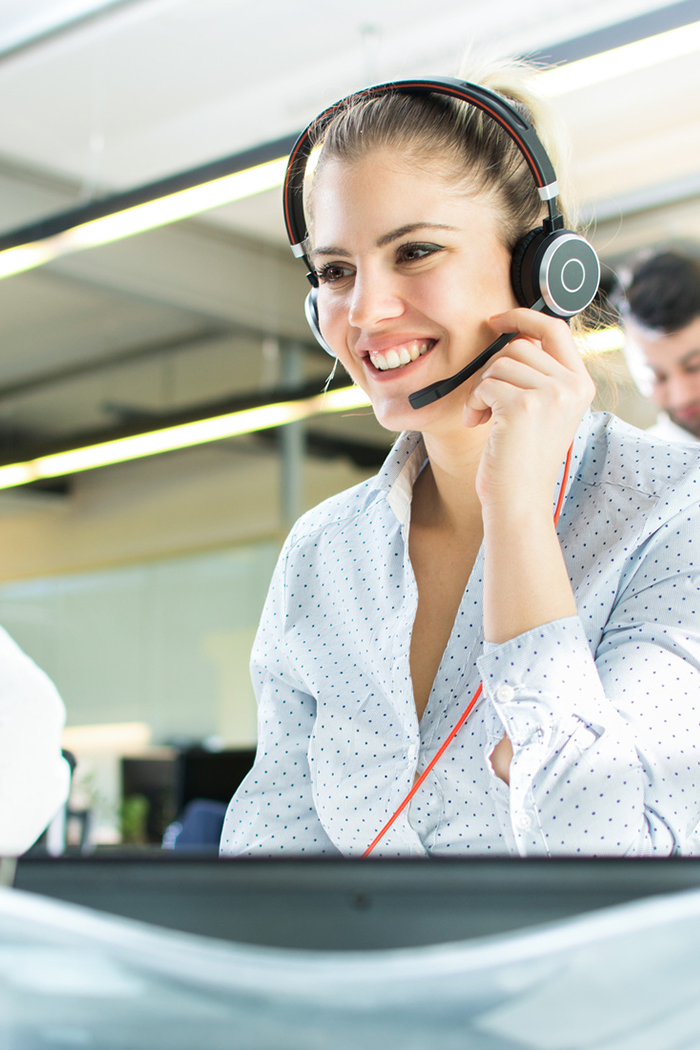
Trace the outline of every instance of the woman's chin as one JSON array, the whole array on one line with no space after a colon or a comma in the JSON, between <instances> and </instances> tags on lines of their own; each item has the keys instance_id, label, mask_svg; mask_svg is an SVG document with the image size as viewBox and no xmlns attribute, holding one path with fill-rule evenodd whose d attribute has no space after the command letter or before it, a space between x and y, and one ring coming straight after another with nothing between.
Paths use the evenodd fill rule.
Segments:
<instances>
[{"instance_id":1,"label":"woman's chin","mask_svg":"<svg viewBox=\"0 0 700 1050\"><path fill-rule=\"evenodd\" d=\"M380 425L389 431L396 432L413 429L420 429L418 422L419 413L412 409L407 396L391 396L373 391L371 397L373 410L376 418Z\"/></svg>"},{"instance_id":2,"label":"woman's chin","mask_svg":"<svg viewBox=\"0 0 700 1050\"><path fill-rule=\"evenodd\" d=\"M452 404L453 398L448 398L443 401L434 402L418 410L412 408L407 396L391 396L373 391L371 400L374 413L380 425L389 431L396 432L407 430L426 431L436 429L442 429L446 426L460 426L462 403Z\"/></svg>"}]
</instances>

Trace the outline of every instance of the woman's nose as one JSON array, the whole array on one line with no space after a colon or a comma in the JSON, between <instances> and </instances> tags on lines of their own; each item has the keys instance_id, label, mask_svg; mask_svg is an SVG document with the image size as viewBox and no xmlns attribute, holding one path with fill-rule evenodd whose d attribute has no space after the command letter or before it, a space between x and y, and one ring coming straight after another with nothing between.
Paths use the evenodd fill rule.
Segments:
<instances>
[{"instance_id":1,"label":"woman's nose","mask_svg":"<svg viewBox=\"0 0 700 1050\"><path fill-rule=\"evenodd\" d=\"M375 327L385 321L397 318L404 312L405 307L395 282L390 275L374 272L363 274L357 272L355 277L348 315L349 323L354 327L367 330Z\"/></svg>"}]
</instances>

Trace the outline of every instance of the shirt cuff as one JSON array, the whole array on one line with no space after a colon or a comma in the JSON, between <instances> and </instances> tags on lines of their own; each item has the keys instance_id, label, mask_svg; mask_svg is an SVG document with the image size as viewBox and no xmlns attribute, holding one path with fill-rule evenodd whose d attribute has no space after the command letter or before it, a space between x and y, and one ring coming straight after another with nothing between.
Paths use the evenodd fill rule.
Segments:
<instances>
[{"instance_id":1,"label":"shirt cuff","mask_svg":"<svg viewBox=\"0 0 700 1050\"><path fill-rule=\"evenodd\" d=\"M618 713L605 700L595 662L579 618L570 617L545 624L499 644L485 642L483 655L477 660L485 696L491 700L514 747L524 747L536 738L546 749L553 744L552 735L568 735L584 723L596 736L603 732L607 715Z\"/></svg>"}]
</instances>

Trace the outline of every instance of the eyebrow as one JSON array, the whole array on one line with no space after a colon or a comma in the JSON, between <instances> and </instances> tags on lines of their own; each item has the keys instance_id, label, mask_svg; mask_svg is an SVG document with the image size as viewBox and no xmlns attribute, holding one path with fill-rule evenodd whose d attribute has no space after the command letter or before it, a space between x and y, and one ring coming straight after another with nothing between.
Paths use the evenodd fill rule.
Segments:
<instances>
[{"instance_id":1,"label":"eyebrow","mask_svg":"<svg viewBox=\"0 0 700 1050\"><path fill-rule=\"evenodd\" d=\"M430 229L456 232L457 228L446 224L429 222L417 222L404 225L381 236L375 244L379 248L384 247L407 235L420 230ZM349 257L350 253L344 248L332 245L315 247L309 254L312 259L317 256L332 256Z\"/></svg>"},{"instance_id":2,"label":"eyebrow","mask_svg":"<svg viewBox=\"0 0 700 1050\"><path fill-rule=\"evenodd\" d=\"M428 229L435 229L455 232L457 228L446 224L425 222L418 222L405 225L382 236L377 242L377 247L383 247L404 236L419 230Z\"/></svg>"},{"instance_id":3,"label":"eyebrow","mask_svg":"<svg viewBox=\"0 0 700 1050\"><path fill-rule=\"evenodd\" d=\"M679 360L679 364L684 365L688 363L692 360L700 355L700 347L691 350L687 353Z\"/></svg>"}]
</instances>

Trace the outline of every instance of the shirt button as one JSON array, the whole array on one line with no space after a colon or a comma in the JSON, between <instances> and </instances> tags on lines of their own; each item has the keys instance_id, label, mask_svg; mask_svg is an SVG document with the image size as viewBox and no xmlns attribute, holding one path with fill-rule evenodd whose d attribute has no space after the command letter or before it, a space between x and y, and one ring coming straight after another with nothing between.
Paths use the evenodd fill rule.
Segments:
<instances>
[{"instance_id":1,"label":"shirt button","mask_svg":"<svg viewBox=\"0 0 700 1050\"><path fill-rule=\"evenodd\" d=\"M527 812L521 812L516 819L516 825L518 829L524 831L529 830L532 826L532 818Z\"/></svg>"},{"instance_id":2,"label":"shirt button","mask_svg":"<svg viewBox=\"0 0 700 1050\"><path fill-rule=\"evenodd\" d=\"M509 703L514 699L515 691L510 685L501 685L496 692L496 699L502 703Z\"/></svg>"}]
</instances>

